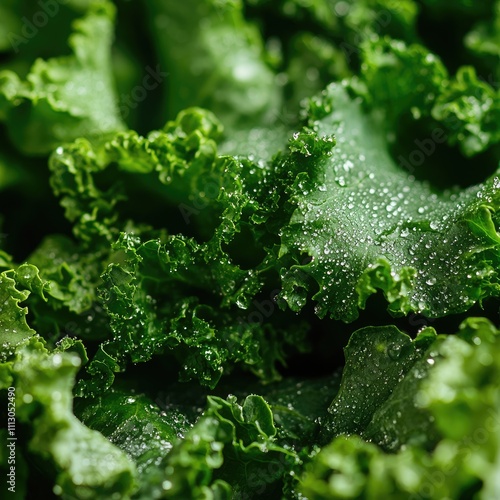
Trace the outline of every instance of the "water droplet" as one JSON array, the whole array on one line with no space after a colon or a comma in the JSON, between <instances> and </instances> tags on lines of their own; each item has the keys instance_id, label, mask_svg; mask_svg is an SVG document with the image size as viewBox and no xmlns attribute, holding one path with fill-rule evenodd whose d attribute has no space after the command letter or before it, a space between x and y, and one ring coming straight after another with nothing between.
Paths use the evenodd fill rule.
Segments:
<instances>
[{"instance_id":1,"label":"water droplet","mask_svg":"<svg viewBox=\"0 0 500 500\"><path fill-rule=\"evenodd\" d=\"M394 345L389 345L387 348L387 353L389 357L393 360L398 360L401 355L401 346L400 346L396 344L392 344Z\"/></svg>"}]
</instances>

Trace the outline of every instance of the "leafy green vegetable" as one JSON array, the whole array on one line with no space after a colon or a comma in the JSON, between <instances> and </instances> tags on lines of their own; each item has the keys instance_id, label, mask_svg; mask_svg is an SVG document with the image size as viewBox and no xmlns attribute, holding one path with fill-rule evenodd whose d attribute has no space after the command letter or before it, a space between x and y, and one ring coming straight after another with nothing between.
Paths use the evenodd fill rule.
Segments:
<instances>
[{"instance_id":1,"label":"leafy green vegetable","mask_svg":"<svg viewBox=\"0 0 500 500\"><path fill-rule=\"evenodd\" d=\"M462 324L457 335L439 339L430 348L420 369L410 371L400 383L402 390L392 392L392 408L375 416L368 428L379 427L381 433L396 432L400 434L397 454L386 453L374 444L364 441L358 436L339 436L314 457L303 478L302 489L307 498L379 498L384 495L393 498L407 498L412 495L418 498L455 498L462 494L480 493L480 498L494 498L500 490L494 471L498 466L499 441L498 436L498 364L495 355L500 345L498 331L489 321L481 318L471 318ZM401 429L405 430L400 412L405 412L406 430L413 426L413 434L419 433L422 439L427 433L422 433L424 420L415 422L413 409L407 403L412 394L414 406L426 410L428 426L436 427L436 438L431 451L425 451L418 441L401 440ZM409 378L413 386L410 393L407 382ZM407 398L403 405L399 397ZM397 415L397 422L390 422ZM388 443L381 442L384 449Z\"/></svg>"},{"instance_id":2,"label":"leafy green vegetable","mask_svg":"<svg viewBox=\"0 0 500 500\"><path fill-rule=\"evenodd\" d=\"M9 357L13 355L17 347L32 336L35 332L27 325L25 317L27 313L27 308L20 307L19 303L27 299L29 295L29 291L25 290L19 290L16 285L16 281L12 275L13 271L5 271L0 274L0 303L2 303L0 321L0 327L2 331L2 361L6 361Z\"/></svg>"},{"instance_id":3,"label":"leafy green vegetable","mask_svg":"<svg viewBox=\"0 0 500 500\"><path fill-rule=\"evenodd\" d=\"M174 411L167 414L161 411L153 402L143 395L138 395L112 389L105 397L99 397L94 400L78 401L75 410L84 424L100 432L114 444L123 450L136 464L140 479L139 491L134 494L134 498L154 498L160 495L163 490L165 462L164 458L171 449L177 437L182 438L190 426L184 414L179 411Z\"/></svg>"},{"instance_id":4,"label":"leafy green vegetable","mask_svg":"<svg viewBox=\"0 0 500 500\"><path fill-rule=\"evenodd\" d=\"M134 485L135 469L121 450L115 447L100 434L87 428L73 415L71 405L71 387L76 369L80 364L80 360L77 356L57 352L49 354L35 337L26 347L20 350L13 366L13 375L18 404L16 414L21 422L30 422L36 430L30 442L30 451L51 459L59 471L56 481L56 492L82 497L91 494L97 498L108 498L111 492L119 492L124 495L131 491Z\"/></svg>"},{"instance_id":5,"label":"leafy green vegetable","mask_svg":"<svg viewBox=\"0 0 500 500\"><path fill-rule=\"evenodd\" d=\"M90 3L86 16L74 22L74 32L68 40L74 54L44 61L40 58L36 61L24 82L13 71L0 72L0 116L4 115L10 136L15 145L27 154L47 154L61 143L83 136L98 138L104 134L122 129L123 125L118 113L116 97L114 93L112 77L110 70L110 51L115 8L110 2L96 0Z\"/></svg>"},{"instance_id":6,"label":"leafy green vegetable","mask_svg":"<svg viewBox=\"0 0 500 500\"><path fill-rule=\"evenodd\" d=\"M264 121L273 115L273 111L280 108L280 92L274 84L274 75L265 62L265 53L261 38L256 28L244 20L241 0L189 0L180 4L153 1L148 3L152 28L156 35L157 49L165 67L171 71L172 83L169 91L168 108L172 116L187 107L195 105L206 107L214 111L227 126L237 126L250 119Z\"/></svg>"},{"instance_id":7,"label":"leafy green vegetable","mask_svg":"<svg viewBox=\"0 0 500 500\"><path fill-rule=\"evenodd\" d=\"M495 92L488 83L478 81L474 68L470 67L464 67L456 74L456 80L452 82L448 90L439 97L433 109L433 116L438 120L445 123L450 131L450 142L459 142L465 154L472 155L483 151L489 146L500 141L498 131L496 127L500 113L500 88Z\"/></svg>"},{"instance_id":8,"label":"leafy green vegetable","mask_svg":"<svg viewBox=\"0 0 500 500\"><path fill-rule=\"evenodd\" d=\"M498 79L500 75L498 68L497 61L500 51L499 37L500 17L500 2L494 2L493 14L489 19L478 24L466 37L465 42L468 48L485 60L489 68L493 69L493 74L488 76L490 77L488 83L495 83L498 89Z\"/></svg>"},{"instance_id":9,"label":"leafy green vegetable","mask_svg":"<svg viewBox=\"0 0 500 500\"><path fill-rule=\"evenodd\" d=\"M228 157L217 157L215 139L220 136L221 127L212 114L193 109L180 114L175 122L169 122L163 131L153 132L145 139L133 133L122 133L96 150L86 141L81 140L57 151L51 160L52 184L56 193L61 195L67 216L74 224L74 233L86 246L105 247L113 242L112 253L102 251L109 263L97 292L101 306L108 315L113 339L101 345L88 370L107 387L113 382L113 372L124 370L127 360L134 363L148 361L154 355L175 349L175 356L182 367L181 376L185 381L197 376L202 383L214 387L224 371L230 370L232 364L242 363L267 381L279 379L274 363L284 363L286 345L293 345L305 350L303 338L305 330L301 324L287 328L263 324L259 319L261 312L241 314L235 308L248 309L263 286L262 272L267 264L262 262L261 268L246 270L236 264L225 248L243 228L243 218L256 221L262 209L241 169L253 168L253 183L260 183L259 166ZM161 193L163 203L177 203L181 214L191 221L190 206L203 207L201 222L211 238L205 244L177 235L169 236L144 224L136 225L121 215L119 204L127 201L127 190L137 188L131 184L114 183L104 190L98 188L95 179L116 165L128 174L147 177L143 182L144 192L153 189ZM66 263L52 276L61 294L68 290L62 299L75 312L85 311L94 298L95 288L99 283L92 265L85 264L86 269L71 267L67 249L52 249ZM35 264L39 255L51 248L46 246L34 258ZM73 253L78 263L84 263L78 253ZM221 313L213 311L215 305L220 303ZM200 293L211 296L202 300ZM209 195L207 204L199 205ZM208 232L209 223L214 229Z\"/></svg>"},{"instance_id":10,"label":"leafy green vegetable","mask_svg":"<svg viewBox=\"0 0 500 500\"><path fill-rule=\"evenodd\" d=\"M498 71L499 2L387 0L188 0L181 2L102 0L5 0L0 7L0 391L7 427L1 430L0 467L6 491L14 498L58 496L64 499L312 499L349 498L383 499L499 498L499 297L500 119Z\"/></svg>"},{"instance_id":11,"label":"leafy green vegetable","mask_svg":"<svg viewBox=\"0 0 500 500\"><path fill-rule=\"evenodd\" d=\"M290 177L290 200L293 210L290 222L283 230L281 256L292 254L295 264L282 271L283 287L281 298L294 310L300 310L305 304L307 291L314 290L317 313L348 321L355 319L359 308L364 308L368 297L380 289L389 303L389 310L395 314L404 314L414 311L433 317L465 311L475 302L489 296L498 294L498 277L493 263L498 259L498 237L495 227L495 212L498 206L498 177L494 176L482 184L459 192L436 193L428 183L417 181L395 163L389 154L385 138L375 121L364 115L358 102L350 98L345 88L337 84L329 87L321 99L310 102L307 140L313 142L314 150L304 143L303 134L297 134L291 141L292 155L279 166L282 172ZM310 263L301 263L303 254L310 256ZM327 137L337 137L335 149ZM320 290L315 292L312 277Z\"/></svg>"},{"instance_id":12,"label":"leafy green vegetable","mask_svg":"<svg viewBox=\"0 0 500 500\"><path fill-rule=\"evenodd\" d=\"M389 124L396 122L401 115L409 111L417 117L427 114L440 91L441 87L445 85L448 77L446 69L440 60L423 46L416 44L408 46L400 41L386 38L378 42L368 42L364 44L362 55L363 60L362 73L363 79L369 90L367 98L372 105L382 110L385 114Z\"/></svg>"},{"instance_id":13,"label":"leafy green vegetable","mask_svg":"<svg viewBox=\"0 0 500 500\"><path fill-rule=\"evenodd\" d=\"M349 434L362 432L374 418L375 411L381 407L386 400L395 397L397 384L403 385L401 379L408 374L416 363L425 353L428 347L435 340L435 333L432 328L424 329L414 342L407 336L398 331L397 327L369 327L356 331L351 337L349 343L345 350L346 358L346 364L343 373L341 387L339 392L329 408L331 423L326 422L324 429L328 432L335 435L344 433ZM371 374L368 381L367 374Z\"/></svg>"},{"instance_id":14,"label":"leafy green vegetable","mask_svg":"<svg viewBox=\"0 0 500 500\"><path fill-rule=\"evenodd\" d=\"M231 395L227 400L214 397L208 397L208 407L203 416L173 451L169 458L166 472L168 491L170 495L179 497L192 495L196 498L205 495L214 495L223 498L230 498L234 495L254 495L279 480L288 467L287 462L295 460L294 452L273 443L276 432L271 410L267 404L260 396L249 395L240 407Z\"/></svg>"},{"instance_id":15,"label":"leafy green vegetable","mask_svg":"<svg viewBox=\"0 0 500 500\"><path fill-rule=\"evenodd\" d=\"M23 265L16 272L8 271L2 273L1 278L3 311L2 318L3 359L1 365L2 376L0 389L15 388L15 415L20 422L32 425L33 431L29 444L29 451L49 460L57 470L55 491L82 498L91 494L97 498L108 498L109 494L119 491L125 495L134 487L136 470L120 450L109 443L102 435L87 428L72 413L72 389L76 372L82 361L75 353L63 352L74 346L72 342L63 343L59 349L49 352L43 342L26 323L26 309L20 308L18 304L29 296L29 291L19 291L17 287L25 286L43 294L41 281L33 266ZM23 462L20 460L20 472L23 473Z\"/></svg>"}]
</instances>

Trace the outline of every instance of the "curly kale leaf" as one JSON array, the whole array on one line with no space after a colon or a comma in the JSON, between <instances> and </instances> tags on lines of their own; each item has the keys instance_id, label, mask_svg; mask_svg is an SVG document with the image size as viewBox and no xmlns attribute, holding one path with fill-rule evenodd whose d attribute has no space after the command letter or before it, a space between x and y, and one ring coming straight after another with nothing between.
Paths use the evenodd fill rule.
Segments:
<instances>
[{"instance_id":1,"label":"curly kale leaf","mask_svg":"<svg viewBox=\"0 0 500 500\"><path fill-rule=\"evenodd\" d=\"M174 236L163 241L152 240L142 243L138 238L123 235L114 248L122 251L126 258L125 263L111 263L103 275L103 284L100 288L101 305L108 314L113 337L101 345L88 370L95 377L90 381L82 381L81 386L84 393L94 393L100 385L111 385L115 372L123 370L128 362L146 362L156 355L173 355L180 366L180 380L196 378L203 384L214 388L223 373L229 373L235 365L242 365L266 381L280 379L276 364L285 364L286 352L290 349L305 349L305 327L300 323L293 326L266 323L265 318L274 313L280 315L271 300L249 303L249 312L245 312L234 303L245 304L260 286L258 276L240 269L218 255L209 245L199 245L192 240Z\"/></svg>"},{"instance_id":2,"label":"curly kale leaf","mask_svg":"<svg viewBox=\"0 0 500 500\"><path fill-rule=\"evenodd\" d=\"M255 395L249 395L240 406L233 395L225 399L209 396L207 409L197 423L185 436L183 440L175 445L167 461L166 475L169 495L176 496L189 496L195 498L241 498L264 493L270 498L280 494L283 479L299 460L297 454L291 449L282 446L274 440L277 432L271 409L262 397Z\"/></svg>"},{"instance_id":3,"label":"curly kale leaf","mask_svg":"<svg viewBox=\"0 0 500 500\"><path fill-rule=\"evenodd\" d=\"M44 155L49 153L62 143L72 141L79 137L99 139L104 135L123 129L123 123L119 115L112 74L111 49L115 11L114 5L106 1L94 1L89 4L84 16L75 20L73 24L73 31L68 42L72 51L71 55L46 60L37 58L25 80L21 79L14 71L8 70L0 72L0 117L6 124L10 137L18 149L27 155Z\"/></svg>"},{"instance_id":4,"label":"curly kale leaf","mask_svg":"<svg viewBox=\"0 0 500 500\"><path fill-rule=\"evenodd\" d=\"M381 402L370 423L362 434L366 441L358 435L340 435L313 457L305 469L299 488L309 499L334 498L360 498L375 499L383 497L398 498L455 498L467 492L482 498L495 498L500 491L496 473L500 448L498 403L500 395L498 385L500 336L498 331L489 321L482 318L470 318L461 325L456 336L439 336L434 342L426 335L430 345L409 371L394 380L396 386L389 398ZM384 353L376 352L376 342L370 352L350 351L351 362L359 364L356 376L360 378L364 369L366 356L380 360ZM392 342L400 342L403 338L401 333L389 328L385 332ZM365 401L359 384L356 390L360 397L356 404L363 406ZM370 332L358 332L354 335L364 335L369 342ZM375 392L384 391L383 378ZM393 359L393 368L397 370L398 359ZM372 380L372 372L368 370L366 379ZM333 413L340 418L343 413Z\"/></svg>"},{"instance_id":5,"label":"curly kale leaf","mask_svg":"<svg viewBox=\"0 0 500 500\"><path fill-rule=\"evenodd\" d=\"M444 124L449 133L448 142L452 143L458 143L462 151L469 156L479 153L500 142L500 132L497 127L500 119L500 89L493 89L488 82L483 82L479 80L473 67L462 67L450 84L448 88L441 93L432 109L432 114L435 119Z\"/></svg>"},{"instance_id":6,"label":"curly kale leaf","mask_svg":"<svg viewBox=\"0 0 500 500\"><path fill-rule=\"evenodd\" d=\"M308 128L291 140L292 153L276 167L289 184L287 191L292 214L289 224L283 228L280 255L283 260L281 300L297 311L306 303L308 293L313 293L318 315L322 317L327 315L348 322L354 320L371 295L381 289L389 304L389 312L398 315L415 311L433 317L465 311L475 303L487 297L498 296L500 290L497 269L500 238L496 230L500 182L496 175L482 183L460 191L455 190L438 193L426 182L416 180L394 161L389 153L386 138L376 120L363 113L359 99L350 98L345 87L333 83L319 99L310 103ZM336 147L330 139L333 135L336 139Z\"/></svg>"},{"instance_id":7,"label":"curly kale leaf","mask_svg":"<svg viewBox=\"0 0 500 500\"><path fill-rule=\"evenodd\" d=\"M241 0L188 0L182 3L168 3L154 0L148 3L156 47L164 67L169 70L170 87L167 101L169 116L175 116L179 111L192 106L202 106L214 112L228 128L231 134L233 128L248 128L248 122L261 125L274 119L282 101L281 90L276 84L274 73L267 63L264 45L257 27L249 23L243 15L243 6Z\"/></svg>"}]
</instances>

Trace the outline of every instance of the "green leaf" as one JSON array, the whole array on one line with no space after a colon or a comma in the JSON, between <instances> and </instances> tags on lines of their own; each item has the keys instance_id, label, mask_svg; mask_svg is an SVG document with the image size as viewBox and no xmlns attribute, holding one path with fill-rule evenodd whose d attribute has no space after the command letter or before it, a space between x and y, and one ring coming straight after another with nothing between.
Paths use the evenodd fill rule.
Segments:
<instances>
[{"instance_id":1,"label":"green leaf","mask_svg":"<svg viewBox=\"0 0 500 500\"><path fill-rule=\"evenodd\" d=\"M497 125L500 118L500 90L494 90L488 83L482 82L477 78L475 69L471 67L462 67L445 91L440 95L432 109L432 114L434 118L444 124L448 131L448 139L451 144L458 143L464 154L471 156L485 150L500 141L500 133Z\"/></svg>"},{"instance_id":2,"label":"green leaf","mask_svg":"<svg viewBox=\"0 0 500 500\"><path fill-rule=\"evenodd\" d=\"M110 264L103 276L103 285L100 289L101 304L109 316L113 339L101 345L96 357L89 366L89 372L97 370L98 377L103 376L107 385L112 382L114 372L123 370L128 362L136 363L149 361L154 355L173 354L179 363L181 380L199 379L201 383L213 388L224 373L228 373L239 363L266 381L277 380L280 376L276 368L277 363L284 364L285 348L304 349L304 328L301 323L285 328L265 324L264 318L274 313L275 305L269 300L252 305L251 312L245 314L233 304L245 305L260 286L256 275L242 270L233 264L210 245L198 245L194 241L174 236L164 241L152 240L142 243L138 237L123 235L113 248L124 251L125 262ZM208 293L214 294L213 300L201 301Z\"/></svg>"},{"instance_id":3,"label":"green leaf","mask_svg":"<svg viewBox=\"0 0 500 500\"><path fill-rule=\"evenodd\" d=\"M96 261L97 252L91 256L84 255L73 241L61 235L53 235L44 239L33 253L29 256L28 261L34 266L38 267L44 280L48 280L45 284L45 292L54 299L51 304L57 309L64 305L69 310L79 314L89 309L96 297L96 287L100 283L99 274L103 271Z\"/></svg>"},{"instance_id":4,"label":"green leaf","mask_svg":"<svg viewBox=\"0 0 500 500\"><path fill-rule=\"evenodd\" d=\"M384 127L397 129L398 121L401 115L409 111L418 118L429 114L429 110L446 83L448 78L447 70L439 58L427 50L424 46L416 44L408 45L398 40L393 40L387 37L380 40L368 41L362 45L362 79L368 88L368 92L363 96L371 107L376 108L382 112L388 121L383 123Z\"/></svg>"},{"instance_id":5,"label":"green leaf","mask_svg":"<svg viewBox=\"0 0 500 500\"><path fill-rule=\"evenodd\" d=\"M37 59L24 82L14 73L10 71L0 72L0 117L5 114L5 119L10 137L18 149L28 155L44 155L49 153L59 145L82 136L97 139L103 135L123 129L123 125L118 113L112 79L110 51L112 38L115 9L111 2L95 0L89 4L86 15L73 23L73 32L68 42L73 55L46 60Z\"/></svg>"},{"instance_id":6,"label":"green leaf","mask_svg":"<svg viewBox=\"0 0 500 500\"><path fill-rule=\"evenodd\" d=\"M327 424L329 415L327 411L340 386L340 372L317 379L296 379L288 377L279 382L255 388L266 400L271 407L280 442L290 444L296 449L308 447L317 442L320 430Z\"/></svg>"},{"instance_id":7,"label":"green leaf","mask_svg":"<svg viewBox=\"0 0 500 500\"><path fill-rule=\"evenodd\" d=\"M465 492L472 492L480 498L495 498L500 491L500 486L496 477L500 447L498 406L500 395L498 383L500 335L497 329L485 318L470 318L462 323L456 336L439 337L401 380L389 398L381 404L368 429L372 431L378 428L378 433L368 432L364 437L390 448L393 453L386 453L374 444L364 441L358 436L339 436L312 458L301 480L300 490L310 499L335 498L408 498L414 496L421 498L457 498ZM395 448L388 437L381 437L386 433L403 439ZM361 351L356 360L361 363L366 362ZM425 344L432 342L432 335L426 333ZM430 446L424 440L434 438Z\"/></svg>"},{"instance_id":8,"label":"green leaf","mask_svg":"<svg viewBox=\"0 0 500 500\"><path fill-rule=\"evenodd\" d=\"M286 265L282 270L283 290L279 297L297 312L303 306L308 292L313 292L319 317L327 315L348 322L358 317L358 308L364 308L367 298L377 290L381 290L389 303L389 312L398 315L415 311L433 317L466 311L472 304L489 296L498 296L498 277L494 263L498 261L498 241L495 212L498 207L498 179L495 175L482 184L460 191L437 193L425 182L416 180L395 163L389 154L386 140L374 121L364 115L357 100L350 99L342 85L331 85L319 101L312 101L309 108L310 126L319 139L335 135L337 144L332 151L326 147L316 156L295 152L277 166L287 180L292 213L290 223L283 228L280 255ZM304 256L310 256L310 262L305 261Z\"/></svg>"},{"instance_id":9,"label":"green leaf","mask_svg":"<svg viewBox=\"0 0 500 500\"><path fill-rule=\"evenodd\" d=\"M311 500L325 500L330 498L347 499L365 498L371 500L383 497L398 500L409 498L412 494L418 495L420 486L424 495L427 491L423 486L430 484L425 482L425 473L431 472L430 467L426 469L425 457L417 450L410 449L398 455L383 455L375 445L365 442L358 436L340 436L329 445L323 448L313 459L312 463L308 465L301 481L300 492Z\"/></svg>"},{"instance_id":10,"label":"green leaf","mask_svg":"<svg viewBox=\"0 0 500 500\"><path fill-rule=\"evenodd\" d=\"M343 371L340 390L328 409L330 414L322 433L332 435L362 433L374 417L375 412L386 403L399 385L403 384L406 376L413 366L424 354L436 337L433 328L426 328L414 342L394 326L382 326L380 327L366 327L353 333L345 350L346 364ZM409 394L415 396L415 387L406 388ZM396 414L391 411L389 418Z\"/></svg>"},{"instance_id":11,"label":"green leaf","mask_svg":"<svg viewBox=\"0 0 500 500\"><path fill-rule=\"evenodd\" d=\"M154 356L172 353L180 364L182 381L197 377L203 384L214 387L223 373L230 371L235 364L241 364L267 381L279 379L275 364L284 363L285 351L292 345L304 350L304 327L301 321L292 327L267 324L264 319L276 309L272 300L257 298L265 282L264 274L271 266L269 259L258 260L240 244L236 244L239 234L248 229L253 244L270 237L264 226L275 200L261 192L269 173L262 166L246 160L217 156L216 139L220 137L221 126L211 113L195 108L181 113L161 131L152 132L146 139L133 132L120 133L101 147L94 147L82 140L61 149L51 158L52 184L57 194L62 195L67 218L74 223L74 233L96 256L96 248L102 248L102 256L109 264L102 278L100 301L110 321L113 338L101 345L88 369L95 379L79 383L80 390L110 386L115 372L124 370L127 363L146 362ZM126 217L128 197L138 186L142 189L141 196L160 193L162 203L179 208L191 204L200 215L198 222L208 239L203 243L181 235L169 235L161 228L169 220L160 213L152 213L157 230L143 224L135 224ZM94 265L84 264L82 269L71 266L66 273L76 275L67 285L58 285L61 293L74 289L65 301L71 304L78 298L92 298ZM111 183L106 189L98 188L96 183L107 175ZM125 182L115 182L113 172L119 168ZM244 267L238 263L247 258L258 264ZM69 248L64 265L69 266L72 260ZM83 264L80 250L74 253ZM56 275L53 279L58 284L63 280ZM113 241L113 251L106 250Z\"/></svg>"},{"instance_id":12,"label":"green leaf","mask_svg":"<svg viewBox=\"0 0 500 500\"><path fill-rule=\"evenodd\" d=\"M265 490L267 495L278 494L280 482L298 459L294 451L281 447L273 441L276 432L270 407L260 396L249 395L240 407L234 396L230 396L225 400L217 397L209 396L207 409L201 418L186 435L183 441L176 444L168 458L166 471L167 475L168 495L175 497L189 496L193 498L231 498L248 495L253 496ZM225 492L223 496L216 496L220 488Z\"/></svg>"},{"instance_id":13,"label":"green leaf","mask_svg":"<svg viewBox=\"0 0 500 500\"><path fill-rule=\"evenodd\" d=\"M365 498L370 499L500 499L499 332L487 319L468 317L454 335L439 335L428 326L413 338L391 325L382 303L410 329L431 322L439 333L454 331L458 314L484 307L492 319L500 296L499 253L500 174L493 172L499 157L498 60L499 3L464 0L187 0L180 2L105 0L2 0L0 14L0 388L3 400L16 388L17 496L119 499ZM8 456L2 447L0 469L7 474ZM338 324L358 318L361 331ZM341 374L339 346L345 344L345 366ZM403 156L414 142L420 151ZM303 106L300 102L327 87ZM126 131L123 119L138 129ZM52 152L47 171L43 158Z\"/></svg>"},{"instance_id":14,"label":"green leaf","mask_svg":"<svg viewBox=\"0 0 500 500\"><path fill-rule=\"evenodd\" d=\"M488 16L484 21L477 24L472 31L468 33L465 39L465 45L482 60L480 61L485 63L492 73L487 76L488 83L498 90L500 75L500 70L498 66L498 58L500 55L500 2L497 1L494 3L492 15Z\"/></svg>"},{"instance_id":15,"label":"green leaf","mask_svg":"<svg viewBox=\"0 0 500 500\"><path fill-rule=\"evenodd\" d=\"M192 106L201 106L212 110L228 128L238 127L248 129L248 121L265 123L274 117L280 106L281 99L280 90L274 81L274 74L265 62L265 49L256 27L244 20L241 0L188 0L180 5L156 1L148 3L157 50L161 57L163 67L169 71L168 113L171 118L183 109Z\"/></svg>"},{"instance_id":16,"label":"green leaf","mask_svg":"<svg viewBox=\"0 0 500 500\"><path fill-rule=\"evenodd\" d=\"M33 432L29 445L29 451L49 460L56 471L56 493L83 499L91 495L95 498L108 498L116 493L125 499L135 488L135 468L127 457L100 434L85 427L74 415L72 409L72 390L76 372L81 363L80 358L74 354L62 352L48 353L40 338L35 337L19 350L12 368L16 397L16 416L20 422L31 425Z\"/></svg>"},{"instance_id":17,"label":"green leaf","mask_svg":"<svg viewBox=\"0 0 500 500\"><path fill-rule=\"evenodd\" d=\"M134 132L118 133L102 145L93 145L82 139L58 150L51 156L50 165L52 173L51 184L56 195L61 197L67 219L74 225L73 231L77 237L88 243L93 240L99 240L107 246L118 238L120 231L140 233L151 229L151 225L130 220L126 215L132 199L149 197L169 215L149 211L149 221L158 229L163 228L170 219L184 219L184 227L195 221L207 238L211 237L215 228L222 222L220 229L221 236L232 235L245 207L251 214L259 207L250 195L250 187L261 182L264 175L262 167L233 158L218 156L216 142L223 129L212 113L196 108L181 112L176 120L168 123L162 131L153 131L145 138ZM245 175L249 171L255 174L248 179ZM120 173L118 181L115 171L116 167Z\"/></svg>"},{"instance_id":18,"label":"green leaf","mask_svg":"<svg viewBox=\"0 0 500 500\"><path fill-rule=\"evenodd\" d=\"M26 290L19 290L15 277L15 271L10 270L0 273L0 327L2 343L2 352L0 360L5 361L13 355L18 347L35 334L35 331L30 328L26 322L27 308L20 307L19 303L24 301L29 297L30 292Z\"/></svg>"},{"instance_id":19,"label":"green leaf","mask_svg":"<svg viewBox=\"0 0 500 500\"><path fill-rule=\"evenodd\" d=\"M134 493L134 498L156 498L164 492L162 485L165 479L165 460L177 438L182 438L185 433L191 426L184 413L178 410L161 411L150 399L141 394L119 389L113 389L94 399L78 399L75 408L75 412L85 425L101 433L115 445L125 452L136 464L139 480L139 490Z\"/></svg>"}]
</instances>

